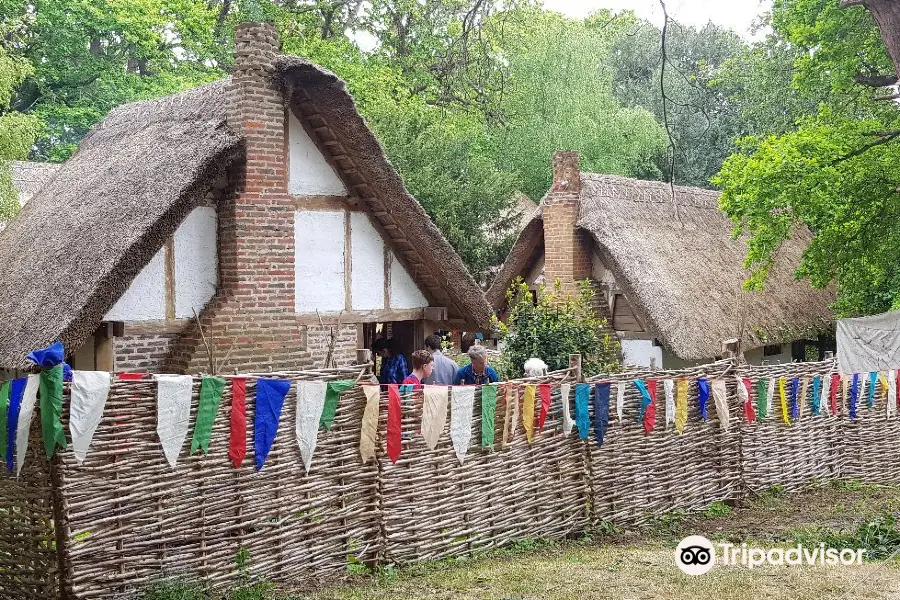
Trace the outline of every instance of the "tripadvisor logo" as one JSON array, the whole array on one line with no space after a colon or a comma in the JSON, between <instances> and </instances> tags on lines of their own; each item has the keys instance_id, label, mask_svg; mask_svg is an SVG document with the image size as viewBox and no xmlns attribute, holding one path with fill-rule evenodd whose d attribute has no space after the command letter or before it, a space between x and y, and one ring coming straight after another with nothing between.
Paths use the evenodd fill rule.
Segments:
<instances>
[{"instance_id":1,"label":"tripadvisor logo","mask_svg":"<svg viewBox=\"0 0 900 600\"><path fill-rule=\"evenodd\" d=\"M716 555L712 542L703 536L694 535L684 538L678 545L675 551L675 560L676 566L685 573L689 575L701 575L706 573L712 569L716 561Z\"/></svg>"},{"instance_id":2,"label":"tripadvisor logo","mask_svg":"<svg viewBox=\"0 0 900 600\"><path fill-rule=\"evenodd\" d=\"M773 548L767 549L750 547L745 543L739 546L725 542L718 543L718 552L712 542L705 537L693 535L685 538L678 545L675 551L675 563L680 570L689 575L701 575L710 571L717 562L724 566L741 566L751 569L764 565L797 565L840 566L861 565L866 552L864 549L842 549L826 548L824 544L811 548L800 545L788 548Z\"/></svg>"}]
</instances>

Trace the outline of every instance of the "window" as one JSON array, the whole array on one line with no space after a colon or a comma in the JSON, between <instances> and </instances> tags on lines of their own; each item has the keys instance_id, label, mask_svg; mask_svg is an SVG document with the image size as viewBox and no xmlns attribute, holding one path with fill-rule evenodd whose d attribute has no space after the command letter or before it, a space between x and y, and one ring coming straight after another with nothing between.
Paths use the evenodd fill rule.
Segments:
<instances>
[{"instance_id":1,"label":"window","mask_svg":"<svg viewBox=\"0 0 900 600\"><path fill-rule=\"evenodd\" d=\"M782 349L782 345L778 344L774 345L770 345L764 346L763 351L763 356L776 356L782 354L783 350Z\"/></svg>"}]
</instances>

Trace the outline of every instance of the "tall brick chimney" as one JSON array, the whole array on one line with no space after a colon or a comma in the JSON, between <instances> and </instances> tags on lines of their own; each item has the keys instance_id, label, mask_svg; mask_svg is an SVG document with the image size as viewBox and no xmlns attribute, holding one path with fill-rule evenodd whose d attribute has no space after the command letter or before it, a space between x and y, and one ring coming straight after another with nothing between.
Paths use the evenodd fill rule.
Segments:
<instances>
[{"instance_id":1,"label":"tall brick chimney","mask_svg":"<svg viewBox=\"0 0 900 600\"><path fill-rule=\"evenodd\" d=\"M243 23L236 27L234 64L228 95L229 107L227 121L232 130L242 133L245 143L245 167L236 175L235 194L220 215L220 266L223 288L236 298L256 299L247 307L258 306L290 312L294 311L294 251L293 206L288 193L286 148L286 102L276 82L275 60L281 47L275 26L269 23Z\"/></svg>"},{"instance_id":2,"label":"tall brick chimney","mask_svg":"<svg viewBox=\"0 0 900 600\"><path fill-rule=\"evenodd\" d=\"M589 278L591 273L590 245L586 235L575 226L579 215L581 186L580 169L580 160L578 152L568 151L559 151L554 154L553 165L553 181L552 186L543 203L543 213L545 252L544 275L549 286L559 279L563 292L574 294L577 290L577 282Z\"/></svg>"}]
</instances>

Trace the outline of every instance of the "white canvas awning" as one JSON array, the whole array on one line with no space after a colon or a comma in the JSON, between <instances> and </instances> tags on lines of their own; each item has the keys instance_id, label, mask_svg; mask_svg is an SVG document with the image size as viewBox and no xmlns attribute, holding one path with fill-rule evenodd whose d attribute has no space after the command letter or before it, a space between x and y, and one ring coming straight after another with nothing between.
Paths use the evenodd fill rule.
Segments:
<instances>
[{"instance_id":1,"label":"white canvas awning","mask_svg":"<svg viewBox=\"0 0 900 600\"><path fill-rule=\"evenodd\" d=\"M900 310L867 317L837 320L837 351L840 371L844 373L862 373L900 369Z\"/></svg>"}]
</instances>

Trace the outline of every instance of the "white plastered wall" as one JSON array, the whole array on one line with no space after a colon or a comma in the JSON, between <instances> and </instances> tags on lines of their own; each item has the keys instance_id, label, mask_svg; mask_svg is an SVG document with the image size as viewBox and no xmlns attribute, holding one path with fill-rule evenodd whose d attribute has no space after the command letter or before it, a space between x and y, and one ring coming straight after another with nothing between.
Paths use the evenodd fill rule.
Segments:
<instances>
[{"instance_id":1,"label":"white plastered wall","mask_svg":"<svg viewBox=\"0 0 900 600\"><path fill-rule=\"evenodd\" d=\"M188 318L201 311L215 293L217 282L217 226L215 209L211 207L198 207L191 212L174 233L174 305L176 318ZM165 247L160 250L133 280L126 291L103 319L109 321L153 321L166 319L166 294Z\"/></svg>"},{"instance_id":2,"label":"white plastered wall","mask_svg":"<svg viewBox=\"0 0 900 600\"><path fill-rule=\"evenodd\" d=\"M344 246L345 240L344 211L295 211L295 309L297 313L333 312L345 309L345 284L344 279L345 267Z\"/></svg>"},{"instance_id":3,"label":"white plastered wall","mask_svg":"<svg viewBox=\"0 0 900 600\"><path fill-rule=\"evenodd\" d=\"M289 138L289 173L288 190L291 195L318 195L347 196L347 190L343 183L321 153L293 113L292 111L289 116L288 132Z\"/></svg>"},{"instance_id":4,"label":"white plastered wall","mask_svg":"<svg viewBox=\"0 0 900 600\"><path fill-rule=\"evenodd\" d=\"M217 220L215 208L210 207L200 207L191 212L175 233L174 239L175 295L175 318L192 318L195 313L199 314L215 293L217 286Z\"/></svg>"},{"instance_id":5,"label":"white plastered wall","mask_svg":"<svg viewBox=\"0 0 900 600\"><path fill-rule=\"evenodd\" d=\"M336 312L347 309L345 280L346 266L346 211L306 210L295 212L295 273L296 279L295 308L297 313ZM355 311L426 308L429 304L427 299L392 251L385 266L385 242L364 212L349 212L350 286L350 309ZM385 296L385 281L389 290L389 297Z\"/></svg>"},{"instance_id":6,"label":"white plastered wall","mask_svg":"<svg viewBox=\"0 0 900 600\"><path fill-rule=\"evenodd\" d=\"M655 364L656 368L663 368L663 348L654 345L652 340L646 339L622 339L621 344L624 364L631 366L650 367Z\"/></svg>"}]
</instances>

